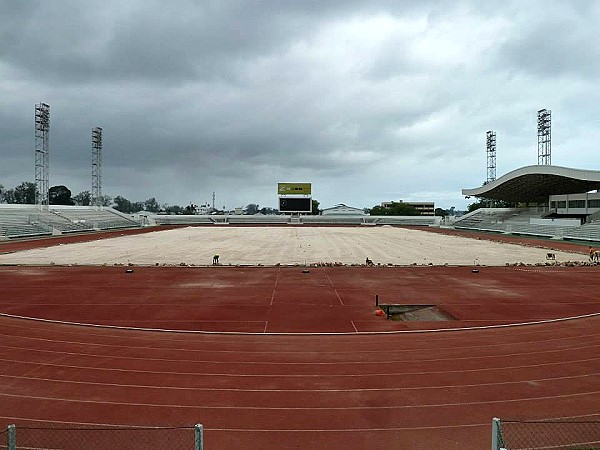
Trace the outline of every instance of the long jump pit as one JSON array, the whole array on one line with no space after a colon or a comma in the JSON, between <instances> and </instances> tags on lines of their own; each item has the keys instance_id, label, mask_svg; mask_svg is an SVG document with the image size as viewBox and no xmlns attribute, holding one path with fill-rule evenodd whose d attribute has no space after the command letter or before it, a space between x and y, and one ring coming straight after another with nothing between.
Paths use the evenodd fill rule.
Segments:
<instances>
[{"instance_id":1,"label":"long jump pit","mask_svg":"<svg viewBox=\"0 0 600 450\"><path fill-rule=\"evenodd\" d=\"M127 232L41 241L0 244L0 348L0 430L13 423L20 427L175 426L204 425L206 448L344 448L477 449L490 446L492 418L597 420L600 409L600 279L597 267L587 264L587 247L548 241L504 242L395 227L251 227L218 226L180 228L133 234ZM211 264L218 253L219 265Z\"/></svg>"}]
</instances>

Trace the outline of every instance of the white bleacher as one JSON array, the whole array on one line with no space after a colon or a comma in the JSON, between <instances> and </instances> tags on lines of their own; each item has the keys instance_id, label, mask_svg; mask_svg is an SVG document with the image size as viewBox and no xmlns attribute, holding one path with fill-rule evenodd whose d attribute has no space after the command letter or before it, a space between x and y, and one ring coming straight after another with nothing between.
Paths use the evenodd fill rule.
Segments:
<instances>
[{"instance_id":1,"label":"white bleacher","mask_svg":"<svg viewBox=\"0 0 600 450\"><path fill-rule=\"evenodd\" d=\"M225 216L228 223L233 224L285 224L289 222L290 216L280 215L270 215L257 214L253 215L233 215ZM217 215L212 217L218 217Z\"/></svg>"},{"instance_id":2,"label":"white bleacher","mask_svg":"<svg viewBox=\"0 0 600 450\"><path fill-rule=\"evenodd\" d=\"M375 223L379 225L401 225L424 226L430 226L439 225L441 218L434 216L373 216L375 219Z\"/></svg>"},{"instance_id":3,"label":"white bleacher","mask_svg":"<svg viewBox=\"0 0 600 450\"><path fill-rule=\"evenodd\" d=\"M581 240L600 242L600 224L596 223L589 223L576 228L571 229L565 232L564 239Z\"/></svg>"},{"instance_id":4,"label":"white bleacher","mask_svg":"<svg viewBox=\"0 0 600 450\"><path fill-rule=\"evenodd\" d=\"M293 217L289 215L267 215L257 214L255 215L158 215L152 216L152 220L158 225L232 224L288 224L357 225L403 225L426 226L439 225L440 218L433 216L372 216L358 215L354 216L330 215L305 215Z\"/></svg>"},{"instance_id":5,"label":"white bleacher","mask_svg":"<svg viewBox=\"0 0 600 450\"><path fill-rule=\"evenodd\" d=\"M561 226L529 223L531 218L543 218L544 211L533 208L482 208L454 222L454 228L498 232L523 235L537 236L556 239L572 239L600 241L600 224L591 224L580 226Z\"/></svg>"},{"instance_id":6,"label":"white bleacher","mask_svg":"<svg viewBox=\"0 0 600 450\"><path fill-rule=\"evenodd\" d=\"M86 229L102 229L125 228L139 226L139 223L119 212L111 208L105 207L100 208L89 206L72 206L50 205L50 211L56 215Z\"/></svg>"},{"instance_id":7,"label":"white bleacher","mask_svg":"<svg viewBox=\"0 0 600 450\"><path fill-rule=\"evenodd\" d=\"M459 228L489 231L498 231L503 232L505 228L505 222L508 220L515 220L520 214L526 211L520 211L516 208L481 208L473 212L457 219L454 224L454 228Z\"/></svg>"},{"instance_id":8,"label":"white bleacher","mask_svg":"<svg viewBox=\"0 0 600 450\"><path fill-rule=\"evenodd\" d=\"M216 222L210 216L202 215L156 215L151 217L157 225L183 225L206 224L212 224Z\"/></svg>"},{"instance_id":9,"label":"white bleacher","mask_svg":"<svg viewBox=\"0 0 600 450\"><path fill-rule=\"evenodd\" d=\"M107 229L139 226L140 225L108 207L100 211L92 207L63 206L53 205L47 210L35 205L7 204L0 204L0 238L14 238L86 231L97 229Z\"/></svg>"},{"instance_id":10,"label":"white bleacher","mask_svg":"<svg viewBox=\"0 0 600 450\"><path fill-rule=\"evenodd\" d=\"M360 225L363 221L361 216L339 215L335 215L314 215L300 216L300 223L307 224L340 225Z\"/></svg>"},{"instance_id":11,"label":"white bleacher","mask_svg":"<svg viewBox=\"0 0 600 450\"><path fill-rule=\"evenodd\" d=\"M9 238L48 235L52 234L53 228L50 222L52 215L46 211L42 211L34 205L10 205L4 204L0 206L0 237Z\"/></svg>"}]
</instances>

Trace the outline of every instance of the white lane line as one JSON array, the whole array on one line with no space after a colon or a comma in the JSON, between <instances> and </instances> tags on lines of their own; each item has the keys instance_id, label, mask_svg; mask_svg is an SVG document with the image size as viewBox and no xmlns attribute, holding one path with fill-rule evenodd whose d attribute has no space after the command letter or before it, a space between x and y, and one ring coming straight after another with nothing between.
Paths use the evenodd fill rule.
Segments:
<instances>
[{"instance_id":1,"label":"white lane line","mask_svg":"<svg viewBox=\"0 0 600 450\"><path fill-rule=\"evenodd\" d=\"M326 275L330 285L333 289L339 301L342 306L345 306L340 296L331 279L328 273L326 273Z\"/></svg>"},{"instance_id":2,"label":"white lane line","mask_svg":"<svg viewBox=\"0 0 600 450\"><path fill-rule=\"evenodd\" d=\"M273 290L270 302L270 306L272 306L274 303L274 299L276 291L276 287L277 288L280 275L281 271L281 268L279 268L277 274L274 287L273 286Z\"/></svg>"},{"instance_id":3,"label":"white lane line","mask_svg":"<svg viewBox=\"0 0 600 450\"><path fill-rule=\"evenodd\" d=\"M0 393L0 397L71 403L98 404L168 408L209 410L249 410L272 411L301 411L356 410L360 411L367 410L390 410L419 409L449 407L461 407L477 405L486 405L522 402L530 402L548 400L566 399L589 396L596 398L600 394L599 390L557 395L553 396L523 397L512 399L505 399L478 401L450 403L435 403L407 405L352 406L352 405L316 407L305 407L246 406L234 405L208 406L204 405L185 405L166 403L149 403L123 402L104 400L73 399L50 396L38 396L14 394Z\"/></svg>"},{"instance_id":4,"label":"white lane line","mask_svg":"<svg viewBox=\"0 0 600 450\"><path fill-rule=\"evenodd\" d=\"M319 377L323 378L368 377L377 377L392 376L442 374L499 371L513 370L544 367L597 361L599 358L593 358L526 365L503 366L493 367L488 366L472 369L442 370L434 371L398 372L349 373L337 374L284 374L280 373L270 374L235 374L224 372L185 372L146 370L134 369L110 368L92 366L84 366L36 362L26 362L19 360L15 360L3 358L0 361L22 364L51 367L78 369L112 372L123 372L157 374L166 375L185 375L206 376L233 377L250 378L254 377L259 378L314 378ZM319 365L319 363L306 363L310 365Z\"/></svg>"},{"instance_id":5,"label":"white lane line","mask_svg":"<svg viewBox=\"0 0 600 450\"><path fill-rule=\"evenodd\" d=\"M356 333L360 333L359 332L353 321L351 319L351 323Z\"/></svg>"},{"instance_id":6,"label":"white lane line","mask_svg":"<svg viewBox=\"0 0 600 450\"><path fill-rule=\"evenodd\" d=\"M24 347L4 346L0 345L0 349L16 350L20 352L32 352L70 356L98 358L109 358L113 360L134 360L158 362L201 363L250 365L254 364L283 365L337 365L348 364L357 365L388 364L405 363L428 363L465 360L473 361L505 358L505 359L522 357L564 353L571 354L576 351L586 350L593 354L600 347L600 343L583 345L554 349L525 351L519 352L484 354L479 355L461 356L455 355L442 358L435 358L423 357L409 359L393 354L397 352L372 352L385 358L382 359L354 359L327 361L316 361L312 359L308 361L277 361L267 360L263 361L249 360L238 360L230 361L219 359L138 357L126 355L121 356L113 353L99 354L80 352L69 352L54 350ZM314 353L313 351L303 352L283 352L271 351L262 353L272 355L301 355L305 353ZM201 350L192 350L186 353L193 354L199 352L236 354L240 351L222 351L216 352ZM28 363L28 361L7 359L0 357L0 361L7 361ZM419 352L428 352L432 349L425 348L415 350ZM145 350L163 350L154 348L141 348ZM592 358L585 361L595 360L598 358ZM167 352L174 349L163 349ZM580 340L584 340L586 336L582 336ZM187 351L184 349L175 349L176 350ZM406 352L397 351L401 354Z\"/></svg>"},{"instance_id":7,"label":"white lane line","mask_svg":"<svg viewBox=\"0 0 600 450\"><path fill-rule=\"evenodd\" d=\"M446 333L498 329L512 328L577 320L596 317L600 316L600 312L581 315L551 319L515 323L480 326L428 329L408 330L374 331L368 331L360 332L361 335L387 335L420 334ZM168 333L206 335L218 335L251 336L264 335L263 333L253 332L216 331L196 330L185 330L139 327L133 327L74 322L30 317L4 313L0 313L0 317L27 320L43 323L48 323L104 329L153 332ZM267 335L280 336L333 336L356 335L356 332L272 332Z\"/></svg>"},{"instance_id":8,"label":"white lane line","mask_svg":"<svg viewBox=\"0 0 600 450\"><path fill-rule=\"evenodd\" d=\"M9 379L55 383L94 386L141 389L196 391L201 392L205 391L266 393L278 392L287 393L340 393L406 391L469 388L526 384L530 382L550 382L564 380L572 380L599 376L598 372L589 374L550 378L531 379L511 381L495 382L473 384L447 385L435 385L417 386L405 387L407 386L396 387L388 386L380 388L314 389L273 389L233 388L203 387L171 386L142 385L134 384L112 383L80 381L26 376L0 375L0 378L7 378Z\"/></svg>"}]
</instances>

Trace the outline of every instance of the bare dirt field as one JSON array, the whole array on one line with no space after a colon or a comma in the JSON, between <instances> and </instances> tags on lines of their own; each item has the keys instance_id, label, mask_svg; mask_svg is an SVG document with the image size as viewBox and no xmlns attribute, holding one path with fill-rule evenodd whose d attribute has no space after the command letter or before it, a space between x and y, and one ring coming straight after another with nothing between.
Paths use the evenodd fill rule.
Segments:
<instances>
[{"instance_id":1,"label":"bare dirt field","mask_svg":"<svg viewBox=\"0 0 600 450\"><path fill-rule=\"evenodd\" d=\"M283 265L327 263L364 264L367 257L376 264L409 265L476 265L499 266L516 263L533 264L546 263L548 250L541 248L427 232L419 230L384 226L378 227L188 227L134 235L129 235L1 254L0 264L47 265L101 265L124 264L147 265L210 265L214 254L220 254L220 265ZM587 255L562 251L553 251L558 262L585 261Z\"/></svg>"}]
</instances>

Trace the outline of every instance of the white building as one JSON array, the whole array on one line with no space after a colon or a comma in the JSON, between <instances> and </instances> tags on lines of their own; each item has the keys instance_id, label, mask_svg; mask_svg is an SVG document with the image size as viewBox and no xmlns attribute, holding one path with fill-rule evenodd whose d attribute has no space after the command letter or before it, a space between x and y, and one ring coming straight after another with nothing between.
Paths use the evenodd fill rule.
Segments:
<instances>
[{"instance_id":1,"label":"white building","mask_svg":"<svg viewBox=\"0 0 600 450\"><path fill-rule=\"evenodd\" d=\"M348 215L354 216L361 215L359 216L366 215L363 209L359 208L351 207L344 204L339 204L333 207L323 209L321 215L335 215L350 216Z\"/></svg>"}]
</instances>

